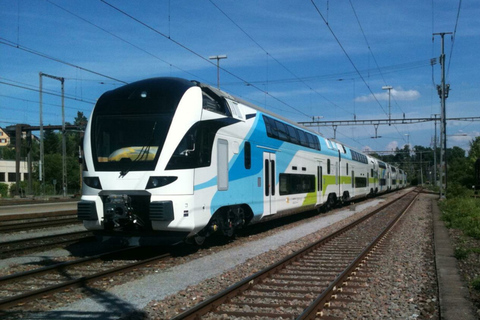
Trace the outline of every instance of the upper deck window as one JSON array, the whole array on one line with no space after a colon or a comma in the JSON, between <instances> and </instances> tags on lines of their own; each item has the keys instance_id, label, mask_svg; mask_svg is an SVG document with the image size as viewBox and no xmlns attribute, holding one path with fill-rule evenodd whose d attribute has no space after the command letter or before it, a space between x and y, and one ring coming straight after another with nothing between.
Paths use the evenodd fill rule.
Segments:
<instances>
[{"instance_id":1,"label":"upper deck window","mask_svg":"<svg viewBox=\"0 0 480 320\"><path fill-rule=\"evenodd\" d=\"M368 160L366 156L360 153L353 150L349 150L351 151L352 159L359 162L363 163L368 164Z\"/></svg>"},{"instance_id":2,"label":"upper deck window","mask_svg":"<svg viewBox=\"0 0 480 320\"><path fill-rule=\"evenodd\" d=\"M320 150L320 144L317 136L311 133L302 130L291 125L263 115L263 120L264 118L267 134L268 136L272 138L284 141L303 146L309 148Z\"/></svg>"}]
</instances>

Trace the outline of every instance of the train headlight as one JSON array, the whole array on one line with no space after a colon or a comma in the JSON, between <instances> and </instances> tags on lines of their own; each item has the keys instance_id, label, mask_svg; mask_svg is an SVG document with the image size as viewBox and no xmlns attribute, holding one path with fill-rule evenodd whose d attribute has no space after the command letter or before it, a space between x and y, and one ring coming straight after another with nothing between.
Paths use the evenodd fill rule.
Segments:
<instances>
[{"instance_id":1,"label":"train headlight","mask_svg":"<svg viewBox=\"0 0 480 320\"><path fill-rule=\"evenodd\" d=\"M153 176L151 177L150 177L146 186L146 189L156 188L164 186L169 184L177 180L178 178L179 177L171 176L156 176L158 177Z\"/></svg>"},{"instance_id":2,"label":"train headlight","mask_svg":"<svg viewBox=\"0 0 480 320\"><path fill-rule=\"evenodd\" d=\"M83 180L84 183L88 186L92 188L98 189L102 189L102 187L100 181L98 177L84 177Z\"/></svg>"}]
</instances>

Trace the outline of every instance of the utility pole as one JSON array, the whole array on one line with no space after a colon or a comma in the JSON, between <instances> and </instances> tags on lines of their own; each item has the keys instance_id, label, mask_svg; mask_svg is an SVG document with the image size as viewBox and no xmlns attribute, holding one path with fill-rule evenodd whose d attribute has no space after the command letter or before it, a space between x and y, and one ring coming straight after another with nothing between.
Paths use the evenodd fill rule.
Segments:
<instances>
[{"instance_id":1,"label":"utility pole","mask_svg":"<svg viewBox=\"0 0 480 320\"><path fill-rule=\"evenodd\" d=\"M384 90L388 90L388 94L389 100L388 99L389 116L389 127L391 124L391 90L394 88L391 86L383 86L382 89Z\"/></svg>"},{"instance_id":2,"label":"utility pole","mask_svg":"<svg viewBox=\"0 0 480 320\"><path fill-rule=\"evenodd\" d=\"M64 96L64 78L51 75L40 72L39 75L40 84L39 88L40 100L40 148L39 175L39 179L42 183L42 193L46 192L45 191L45 175L44 152L44 141L43 118L43 103L42 98L43 94L43 88L42 77L46 77L57 80L61 82L61 88L62 110L62 174L63 196L66 197L67 190L66 157L66 139L65 132L66 134L65 125Z\"/></svg>"},{"instance_id":3,"label":"utility pole","mask_svg":"<svg viewBox=\"0 0 480 320\"><path fill-rule=\"evenodd\" d=\"M437 114L434 114L435 119L434 124L434 165L433 184L435 186L437 186L437 119Z\"/></svg>"},{"instance_id":4,"label":"utility pole","mask_svg":"<svg viewBox=\"0 0 480 320\"><path fill-rule=\"evenodd\" d=\"M441 51L440 62L442 70L442 74L441 85L437 85L437 90L441 100L441 108L440 131L440 160L441 164L440 171L440 199L446 199L447 179L447 174L446 151L447 144L446 141L446 107L445 102L448 97L449 89L450 85L445 83L445 64L444 41L444 36L447 34L452 34L452 32L445 32L441 33L434 33L433 36L437 35L441 36Z\"/></svg>"},{"instance_id":5,"label":"utility pole","mask_svg":"<svg viewBox=\"0 0 480 320\"><path fill-rule=\"evenodd\" d=\"M227 57L227 55L218 55L214 56L210 56L209 59L213 60L217 60L217 88L220 89L220 84L219 69L219 61L222 59L226 59Z\"/></svg>"}]
</instances>

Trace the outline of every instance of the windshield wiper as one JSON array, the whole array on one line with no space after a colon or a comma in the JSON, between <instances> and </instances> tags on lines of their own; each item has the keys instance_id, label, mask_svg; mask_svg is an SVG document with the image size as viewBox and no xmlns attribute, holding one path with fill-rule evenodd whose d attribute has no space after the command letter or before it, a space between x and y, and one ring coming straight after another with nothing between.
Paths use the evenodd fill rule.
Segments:
<instances>
[{"instance_id":1,"label":"windshield wiper","mask_svg":"<svg viewBox=\"0 0 480 320\"><path fill-rule=\"evenodd\" d=\"M118 177L122 178L127 175L132 168L136 162L141 161L143 158L148 159L149 152L152 144L154 140L154 135L156 128L157 122L156 120L153 126L151 136L148 141L141 149L139 153L136 158L132 161L131 159L130 161L130 165L125 169L120 171L120 176Z\"/></svg>"}]
</instances>

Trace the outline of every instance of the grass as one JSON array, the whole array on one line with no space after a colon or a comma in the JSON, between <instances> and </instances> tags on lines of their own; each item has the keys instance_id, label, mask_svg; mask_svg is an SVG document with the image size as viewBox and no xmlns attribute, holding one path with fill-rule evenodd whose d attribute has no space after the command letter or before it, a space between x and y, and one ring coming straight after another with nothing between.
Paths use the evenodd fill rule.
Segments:
<instances>
[{"instance_id":1,"label":"grass","mask_svg":"<svg viewBox=\"0 0 480 320\"><path fill-rule=\"evenodd\" d=\"M480 291L480 277L475 278L472 282L471 281L472 286L475 290Z\"/></svg>"},{"instance_id":2,"label":"grass","mask_svg":"<svg viewBox=\"0 0 480 320\"><path fill-rule=\"evenodd\" d=\"M468 243L476 243L474 242L467 241L465 237L470 237L477 240L480 240L480 198L475 198L464 196L458 196L456 197L451 197L446 200L439 203L442 214L442 219L447 227L461 230L464 236L464 240L460 240L454 250L454 256L459 260L466 260L471 253L480 254L480 248L476 246L468 245ZM480 277L476 276L470 283L472 288L480 293Z\"/></svg>"},{"instance_id":3,"label":"grass","mask_svg":"<svg viewBox=\"0 0 480 320\"><path fill-rule=\"evenodd\" d=\"M448 228L453 228L462 230L464 235L471 237L475 239L480 239L480 199L467 197L459 197L457 198L450 198L440 203L440 207L442 212L442 219Z\"/></svg>"}]
</instances>

